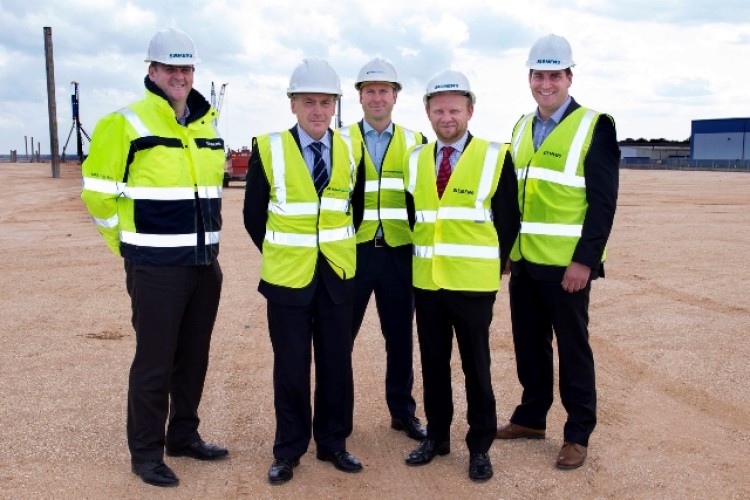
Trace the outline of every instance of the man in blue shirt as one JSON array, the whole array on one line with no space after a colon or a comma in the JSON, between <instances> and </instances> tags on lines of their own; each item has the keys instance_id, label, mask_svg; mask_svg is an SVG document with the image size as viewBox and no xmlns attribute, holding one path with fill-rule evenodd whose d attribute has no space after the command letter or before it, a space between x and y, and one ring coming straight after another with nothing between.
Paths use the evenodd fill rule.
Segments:
<instances>
[{"instance_id":1,"label":"man in blue shirt","mask_svg":"<svg viewBox=\"0 0 750 500\"><path fill-rule=\"evenodd\" d=\"M387 354L386 381L386 400L391 417L391 428L405 432L411 439L420 440L426 438L426 430L415 415L416 404L412 395L413 379L412 355L413 351L413 333L412 328L414 308L411 265L411 231L408 223L403 184L403 159L408 149L425 141L422 135L392 123L392 111L401 87L397 72L389 62L376 58L363 66L354 85L359 92L364 118L343 131L353 137L362 138L365 146L363 167L359 171L354 197L364 198L364 211L360 225L355 212L355 224L357 228L357 270L352 331L355 338L359 331L371 296L374 292Z\"/></svg>"}]
</instances>

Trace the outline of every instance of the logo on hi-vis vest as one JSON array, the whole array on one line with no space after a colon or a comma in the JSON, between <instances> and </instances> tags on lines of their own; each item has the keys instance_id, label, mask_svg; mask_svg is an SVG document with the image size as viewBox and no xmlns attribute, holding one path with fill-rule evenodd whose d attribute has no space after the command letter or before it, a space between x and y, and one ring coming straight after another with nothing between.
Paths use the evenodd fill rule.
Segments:
<instances>
[{"instance_id":1,"label":"logo on hi-vis vest","mask_svg":"<svg viewBox=\"0 0 750 500\"><path fill-rule=\"evenodd\" d=\"M452 191L454 193L459 194L474 195L474 191L469 189L459 188L453 188Z\"/></svg>"},{"instance_id":2,"label":"logo on hi-vis vest","mask_svg":"<svg viewBox=\"0 0 750 500\"><path fill-rule=\"evenodd\" d=\"M543 155L547 156L551 156L555 158L561 158L562 156L562 154L551 151L545 150L543 153Z\"/></svg>"}]
</instances>

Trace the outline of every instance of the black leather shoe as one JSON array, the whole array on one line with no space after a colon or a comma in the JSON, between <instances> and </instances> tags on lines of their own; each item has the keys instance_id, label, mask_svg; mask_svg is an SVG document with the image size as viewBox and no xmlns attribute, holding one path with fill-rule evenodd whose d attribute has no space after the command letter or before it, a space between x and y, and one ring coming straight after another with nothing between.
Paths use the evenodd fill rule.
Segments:
<instances>
[{"instance_id":1,"label":"black leather shoe","mask_svg":"<svg viewBox=\"0 0 750 500\"><path fill-rule=\"evenodd\" d=\"M291 480L293 476L293 468L299 466L299 458L292 459L280 458L275 458L268 472L268 479L271 484L280 484Z\"/></svg>"},{"instance_id":2,"label":"black leather shoe","mask_svg":"<svg viewBox=\"0 0 750 500\"><path fill-rule=\"evenodd\" d=\"M335 467L343 472L354 473L361 471L364 468L359 460L347 451L343 450L343 451L332 452L318 451L316 455L318 460L332 462Z\"/></svg>"},{"instance_id":3,"label":"black leather shoe","mask_svg":"<svg viewBox=\"0 0 750 500\"><path fill-rule=\"evenodd\" d=\"M131 461L131 468L132 472L141 478L145 483L162 487L171 487L179 485L179 480L172 470L162 461L150 461L138 463Z\"/></svg>"},{"instance_id":4,"label":"black leather shoe","mask_svg":"<svg viewBox=\"0 0 750 500\"><path fill-rule=\"evenodd\" d=\"M228 450L213 444L206 443L201 440L198 440L189 445L175 448L166 447L166 453L168 456L175 457L185 456L200 460L217 460L222 459L228 456Z\"/></svg>"},{"instance_id":5,"label":"black leather shoe","mask_svg":"<svg viewBox=\"0 0 750 500\"><path fill-rule=\"evenodd\" d=\"M477 481L479 482L489 480L493 475L493 470L488 453L470 453L469 476L473 481Z\"/></svg>"},{"instance_id":6,"label":"black leather shoe","mask_svg":"<svg viewBox=\"0 0 750 500\"><path fill-rule=\"evenodd\" d=\"M450 445L449 441L446 441L438 443L434 440L429 438L423 440L418 447L409 454L405 460L407 465L416 466L425 465L432 461L433 458L438 455L442 456L450 453Z\"/></svg>"},{"instance_id":7,"label":"black leather shoe","mask_svg":"<svg viewBox=\"0 0 750 500\"><path fill-rule=\"evenodd\" d=\"M392 418L391 423L391 428L398 431L404 431L409 438L420 441L427 437L427 433L425 427L420 422L418 418L414 416L410 416L405 418Z\"/></svg>"}]
</instances>

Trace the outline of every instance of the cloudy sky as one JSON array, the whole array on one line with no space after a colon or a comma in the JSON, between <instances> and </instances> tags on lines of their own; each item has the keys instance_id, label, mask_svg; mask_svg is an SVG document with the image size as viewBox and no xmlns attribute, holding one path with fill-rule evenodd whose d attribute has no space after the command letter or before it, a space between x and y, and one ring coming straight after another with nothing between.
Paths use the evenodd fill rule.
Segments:
<instances>
[{"instance_id":1,"label":"cloudy sky","mask_svg":"<svg viewBox=\"0 0 750 500\"><path fill-rule=\"evenodd\" d=\"M287 128L294 122L285 93L291 72L305 56L319 56L328 60L339 73L344 91L342 117L345 125L362 117L353 83L360 67L374 56L386 57L398 68L404 86L393 115L396 122L434 137L420 100L427 82L434 73L449 67L466 73L478 98L470 129L477 136L507 142L516 119L536 106L529 93L525 63L529 48L538 37L551 33L565 36L571 43L576 64L571 94L583 105L611 114L616 120L619 138L664 138L681 141L690 137L691 119L750 116L746 65L750 58L750 3L746 0L556 0L493 1L489 0L344 0L319 7L300 0L0 0L0 155L15 149L23 155L25 135L41 143L42 154L50 151L43 27L52 27L59 143L62 150L72 124L71 81L79 82L81 124L90 135L100 117L142 97L147 64L143 62L151 35L167 26L181 29L194 37L202 62L197 69L194 87L208 98L212 81L218 89L227 82L219 127L229 147L249 145L254 135ZM75 142L72 138L67 153L75 155Z\"/></svg>"}]
</instances>

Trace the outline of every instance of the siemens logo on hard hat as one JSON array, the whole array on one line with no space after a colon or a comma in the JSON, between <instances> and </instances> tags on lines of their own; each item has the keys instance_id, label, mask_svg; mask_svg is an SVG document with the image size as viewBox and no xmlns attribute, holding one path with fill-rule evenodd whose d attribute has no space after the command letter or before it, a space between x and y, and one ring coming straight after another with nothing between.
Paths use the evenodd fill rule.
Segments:
<instances>
[{"instance_id":1,"label":"siemens logo on hard hat","mask_svg":"<svg viewBox=\"0 0 750 500\"><path fill-rule=\"evenodd\" d=\"M540 64L555 64L560 65L561 63L561 61L557 59L537 59L537 63Z\"/></svg>"},{"instance_id":2,"label":"siemens logo on hard hat","mask_svg":"<svg viewBox=\"0 0 750 500\"><path fill-rule=\"evenodd\" d=\"M455 83L449 83L445 84L439 84L434 86L434 90L442 89L459 88L459 85Z\"/></svg>"},{"instance_id":3,"label":"siemens logo on hard hat","mask_svg":"<svg viewBox=\"0 0 750 500\"><path fill-rule=\"evenodd\" d=\"M194 54L190 53L170 53L169 56L171 58L192 58Z\"/></svg>"},{"instance_id":4,"label":"siemens logo on hard hat","mask_svg":"<svg viewBox=\"0 0 750 500\"><path fill-rule=\"evenodd\" d=\"M381 70L371 70L366 72L367 75L374 74L384 74L385 72Z\"/></svg>"}]
</instances>

